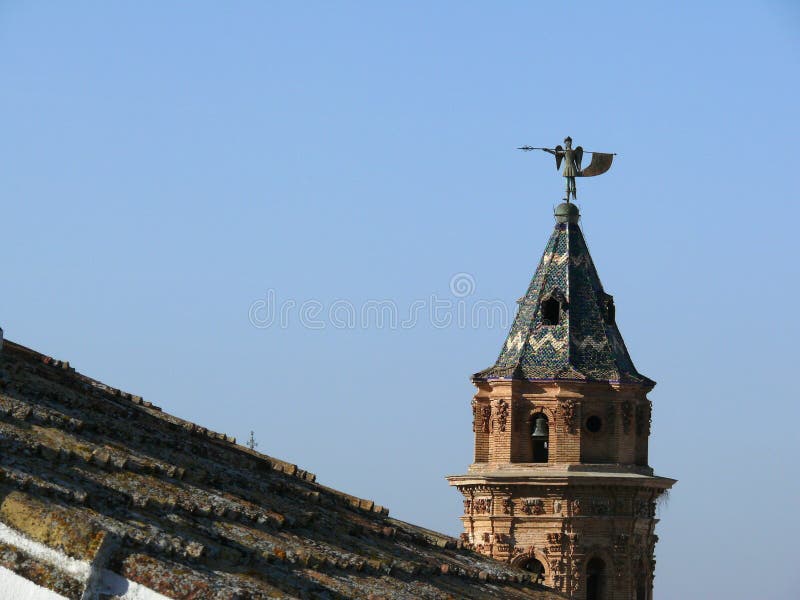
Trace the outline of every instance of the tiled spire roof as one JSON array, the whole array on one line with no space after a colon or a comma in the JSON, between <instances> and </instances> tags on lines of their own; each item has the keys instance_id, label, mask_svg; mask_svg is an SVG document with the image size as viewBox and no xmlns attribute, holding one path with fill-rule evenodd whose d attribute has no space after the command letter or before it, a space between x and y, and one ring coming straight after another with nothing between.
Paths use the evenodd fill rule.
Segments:
<instances>
[{"instance_id":1,"label":"tiled spire roof","mask_svg":"<svg viewBox=\"0 0 800 600\"><path fill-rule=\"evenodd\" d=\"M579 213L576 205L564 203L556 208L556 224L535 274L524 297L520 299L518 313L495 365L474 375L475 380L506 378L537 380L581 380L635 383L652 386L654 382L636 371L615 321L613 297L605 293L578 223Z\"/></svg>"}]
</instances>

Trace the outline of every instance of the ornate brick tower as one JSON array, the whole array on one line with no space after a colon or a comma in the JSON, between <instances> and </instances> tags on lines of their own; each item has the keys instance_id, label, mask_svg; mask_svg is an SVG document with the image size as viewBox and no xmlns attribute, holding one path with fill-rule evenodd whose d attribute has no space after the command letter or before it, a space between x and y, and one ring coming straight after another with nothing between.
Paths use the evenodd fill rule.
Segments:
<instances>
[{"instance_id":1,"label":"ornate brick tower","mask_svg":"<svg viewBox=\"0 0 800 600\"><path fill-rule=\"evenodd\" d=\"M474 461L466 474L447 478L464 496L464 538L482 553L529 569L545 584L581 600L651 600L654 573L655 517L656 499L676 481L654 475L647 462L652 406L646 395L656 383L636 371L616 324L613 297L604 292L578 223L580 213L574 204L564 202L555 209L556 224L526 295L520 299L517 316L495 365L472 376L477 389L473 402L475 448Z\"/></svg>"}]
</instances>

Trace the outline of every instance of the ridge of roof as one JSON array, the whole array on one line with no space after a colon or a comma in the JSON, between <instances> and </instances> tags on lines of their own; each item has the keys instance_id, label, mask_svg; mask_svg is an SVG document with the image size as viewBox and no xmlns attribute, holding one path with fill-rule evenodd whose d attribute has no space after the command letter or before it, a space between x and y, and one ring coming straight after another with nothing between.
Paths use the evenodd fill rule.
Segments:
<instances>
[{"instance_id":1,"label":"ridge of roof","mask_svg":"<svg viewBox=\"0 0 800 600\"><path fill-rule=\"evenodd\" d=\"M388 510L373 502L318 484L314 475L289 463L238 445L233 438L170 415L153 404L76 372L67 362L59 361L7 340L0 351L0 523L30 540L90 565L90 572L109 572L172 598L379 598L532 598L544 600L564 596L530 582L529 573L476 554L463 541L388 517ZM68 598L81 598L93 582L30 554L27 549L0 535L0 566Z\"/></svg>"},{"instance_id":2,"label":"ridge of roof","mask_svg":"<svg viewBox=\"0 0 800 600\"><path fill-rule=\"evenodd\" d=\"M10 350L29 355L35 360L39 360L44 364L59 368L73 375L75 379L89 386L94 389L106 392L122 402L129 402L147 411L153 416L166 422L178 425L191 434L201 436L205 436L216 441L229 443L233 451L245 453L258 460L265 461L274 468L288 475L312 482L316 480L316 474L300 468L295 464L264 454L245 446L237 445L235 437L212 430L163 411L161 407L143 399L142 397L108 385L79 372L66 361L56 359L14 342L5 339L4 344ZM330 490L353 499L359 503L366 503L370 502L334 490ZM384 511L387 515L389 510L379 506L379 512Z\"/></svg>"}]
</instances>

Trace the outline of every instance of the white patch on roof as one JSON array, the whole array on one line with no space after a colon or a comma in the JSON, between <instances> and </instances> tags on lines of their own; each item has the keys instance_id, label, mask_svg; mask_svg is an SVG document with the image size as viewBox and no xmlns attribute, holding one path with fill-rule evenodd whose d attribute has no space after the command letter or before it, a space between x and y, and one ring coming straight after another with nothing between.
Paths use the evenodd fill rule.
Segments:
<instances>
[{"instance_id":1,"label":"white patch on roof","mask_svg":"<svg viewBox=\"0 0 800 600\"><path fill-rule=\"evenodd\" d=\"M81 581L85 581L91 572L91 565L87 562L74 559L45 545L26 537L4 524L0 523L0 540L19 549L40 561L55 567Z\"/></svg>"},{"instance_id":2,"label":"white patch on roof","mask_svg":"<svg viewBox=\"0 0 800 600\"><path fill-rule=\"evenodd\" d=\"M513 339L509 337L506 341L506 349L516 352L519 351L523 344L523 339L522 332L518 331Z\"/></svg>"},{"instance_id":3,"label":"white patch on roof","mask_svg":"<svg viewBox=\"0 0 800 600\"><path fill-rule=\"evenodd\" d=\"M101 574L101 578L96 590L101 593L114 596L122 600L171 600L166 596L162 595L144 586L131 581L115 573L104 569Z\"/></svg>"},{"instance_id":4,"label":"white patch on roof","mask_svg":"<svg viewBox=\"0 0 800 600\"><path fill-rule=\"evenodd\" d=\"M7 598L17 600L65 600L65 597L50 590L39 586L4 567L0 567L0 590L2 590L3 598Z\"/></svg>"},{"instance_id":5,"label":"white patch on roof","mask_svg":"<svg viewBox=\"0 0 800 600\"><path fill-rule=\"evenodd\" d=\"M82 582L87 583L93 570L93 565L87 561L83 561L72 558L63 553L25 536L0 522L0 541L17 548L34 558L56 568ZM169 598L135 582L129 580L98 565L94 565L95 570L99 568L99 575L96 579L97 583L83 597L96 597L100 593L116 596L121 600L170 600ZM3 599L26 600L63 600L65 597L30 581L5 568L0 567L0 589Z\"/></svg>"}]
</instances>

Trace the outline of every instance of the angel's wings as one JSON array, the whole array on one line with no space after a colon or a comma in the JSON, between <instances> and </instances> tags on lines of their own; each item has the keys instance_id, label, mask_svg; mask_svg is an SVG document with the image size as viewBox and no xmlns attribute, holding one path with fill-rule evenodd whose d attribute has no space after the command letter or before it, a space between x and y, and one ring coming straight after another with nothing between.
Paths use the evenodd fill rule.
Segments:
<instances>
[{"instance_id":1,"label":"angel's wings","mask_svg":"<svg viewBox=\"0 0 800 600\"><path fill-rule=\"evenodd\" d=\"M584 152L582 146L577 146L574 151L575 155L575 160L577 171L580 173L583 154Z\"/></svg>"},{"instance_id":2,"label":"angel's wings","mask_svg":"<svg viewBox=\"0 0 800 600\"><path fill-rule=\"evenodd\" d=\"M554 150L555 150L554 155L555 155L556 165L557 170L559 170L562 161L564 157L563 151L563 147L561 145L557 145Z\"/></svg>"}]
</instances>

